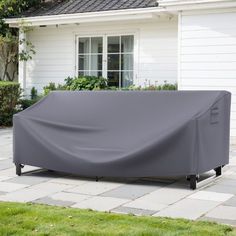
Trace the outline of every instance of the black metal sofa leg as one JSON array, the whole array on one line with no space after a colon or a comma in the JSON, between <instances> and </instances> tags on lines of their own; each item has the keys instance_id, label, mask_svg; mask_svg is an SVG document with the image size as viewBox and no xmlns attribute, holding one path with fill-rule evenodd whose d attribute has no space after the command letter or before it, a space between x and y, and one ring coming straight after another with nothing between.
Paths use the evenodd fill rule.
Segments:
<instances>
[{"instance_id":1,"label":"black metal sofa leg","mask_svg":"<svg viewBox=\"0 0 236 236\"><path fill-rule=\"evenodd\" d=\"M197 187L197 178L198 180L197 175L191 175L189 176L190 182L190 189L195 190Z\"/></svg>"},{"instance_id":2,"label":"black metal sofa leg","mask_svg":"<svg viewBox=\"0 0 236 236\"><path fill-rule=\"evenodd\" d=\"M15 164L16 168L16 175L21 176L22 172L21 169L22 171L23 166L20 164Z\"/></svg>"},{"instance_id":3,"label":"black metal sofa leg","mask_svg":"<svg viewBox=\"0 0 236 236\"><path fill-rule=\"evenodd\" d=\"M222 175L222 166L218 167L214 169L216 173L216 175L217 177Z\"/></svg>"}]
</instances>

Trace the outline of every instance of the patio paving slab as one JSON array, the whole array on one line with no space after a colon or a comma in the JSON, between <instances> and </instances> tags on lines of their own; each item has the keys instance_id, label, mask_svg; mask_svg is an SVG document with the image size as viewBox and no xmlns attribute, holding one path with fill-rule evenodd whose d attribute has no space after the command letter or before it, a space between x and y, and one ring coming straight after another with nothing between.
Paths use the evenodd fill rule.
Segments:
<instances>
[{"instance_id":1,"label":"patio paving slab","mask_svg":"<svg viewBox=\"0 0 236 236\"><path fill-rule=\"evenodd\" d=\"M167 185L164 183L155 182L143 181L137 181L130 184L125 184L117 188L107 192L103 194L101 194L101 196L112 197L126 199L131 199L133 200L140 197L145 195L165 186Z\"/></svg>"},{"instance_id":2,"label":"patio paving slab","mask_svg":"<svg viewBox=\"0 0 236 236\"><path fill-rule=\"evenodd\" d=\"M224 178L231 179L235 179L236 181L236 172L232 171L233 170L229 170L225 172L224 173L222 177L224 180Z\"/></svg>"},{"instance_id":3,"label":"patio paving slab","mask_svg":"<svg viewBox=\"0 0 236 236\"><path fill-rule=\"evenodd\" d=\"M0 182L3 181L11 179L13 177L7 176L0 176Z\"/></svg>"},{"instance_id":4,"label":"patio paving slab","mask_svg":"<svg viewBox=\"0 0 236 236\"><path fill-rule=\"evenodd\" d=\"M207 191L200 191L196 193L189 196L188 198L193 199L204 200L220 202L224 202L228 200L234 196L233 194L219 193Z\"/></svg>"},{"instance_id":5,"label":"patio paving slab","mask_svg":"<svg viewBox=\"0 0 236 236\"><path fill-rule=\"evenodd\" d=\"M5 169L0 171L0 176L7 177L13 177L11 178L16 177L15 170L15 168L8 168L10 169Z\"/></svg>"},{"instance_id":6,"label":"patio paving slab","mask_svg":"<svg viewBox=\"0 0 236 236\"><path fill-rule=\"evenodd\" d=\"M20 190L10 193L7 194L3 196L0 196L0 201L22 202L29 202L34 201L41 198L45 197L54 193L62 191L70 187L67 185L58 184L50 183L42 183L37 185L36 185Z\"/></svg>"},{"instance_id":7,"label":"patio paving slab","mask_svg":"<svg viewBox=\"0 0 236 236\"><path fill-rule=\"evenodd\" d=\"M22 177L17 177L7 180L8 183L21 183L29 185L34 185L39 184L45 182L46 182L51 179L49 178L44 177L32 176L20 176Z\"/></svg>"},{"instance_id":8,"label":"patio paving slab","mask_svg":"<svg viewBox=\"0 0 236 236\"><path fill-rule=\"evenodd\" d=\"M222 185L227 185L236 187L236 179L220 178L222 179L220 179L215 183Z\"/></svg>"},{"instance_id":9,"label":"patio paving slab","mask_svg":"<svg viewBox=\"0 0 236 236\"><path fill-rule=\"evenodd\" d=\"M128 199L113 198L109 197L94 196L86 200L76 204L72 206L73 208L88 209L100 211L109 211L120 206L129 201Z\"/></svg>"},{"instance_id":10,"label":"patio paving slab","mask_svg":"<svg viewBox=\"0 0 236 236\"><path fill-rule=\"evenodd\" d=\"M17 190L22 189L26 187L28 187L28 185L22 184L11 183L5 182L0 182L0 189L2 192L6 192L9 193Z\"/></svg>"},{"instance_id":11,"label":"patio paving slab","mask_svg":"<svg viewBox=\"0 0 236 236\"><path fill-rule=\"evenodd\" d=\"M8 159L4 159L6 160L0 160L0 170L3 170L11 168L13 165L12 160Z\"/></svg>"},{"instance_id":12,"label":"patio paving slab","mask_svg":"<svg viewBox=\"0 0 236 236\"><path fill-rule=\"evenodd\" d=\"M108 191L116 188L122 185L123 184L117 183L107 182L101 181L97 182L95 181L93 182L89 182L85 184L75 187L68 189L67 192L83 194L92 195L98 195Z\"/></svg>"},{"instance_id":13,"label":"patio paving slab","mask_svg":"<svg viewBox=\"0 0 236 236\"><path fill-rule=\"evenodd\" d=\"M56 178L56 179L54 178L49 181L53 183L65 184L79 186L86 184L92 181L86 180L84 178L84 180L77 177L70 176L66 176L61 178Z\"/></svg>"},{"instance_id":14,"label":"patio paving slab","mask_svg":"<svg viewBox=\"0 0 236 236\"><path fill-rule=\"evenodd\" d=\"M167 207L169 206L167 205L165 205L156 201L155 199L154 201L148 200L144 195L144 197L136 199L124 205L126 207L136 209L154 211L158 211Z\"/></svg>"},{"instance_id":15,"label":"patio paving slab","mask_svg":"<svg viewBox=\"0 0 236 236\"><path fill-rule=\"evenodd\" d=\"M168 207L166 209L162 210L154 215L155 216L167 217L180 218L195 220L197 219L210 210L216 207L220 203L213 201L198 200L192 199L185 199L180 201L175 204Z\"/></svg>"},{"instance_id":16,"label":"patio paving slab","mask_svg":"<svg viewBox=\"0 0 236 236\"><path fill-rule=\"evenodd\" d=\"M39 171L23 174L22 176L13 178L9 180L7 180L7 182L12 183L20 183L30 185L34 185L49 181L50 180L54 179L56 182L57 177L59 176L63 176L64 174L57 172L52 172L41 170Z\"/></svg>"},{"instance_id":17,"label":"patio paving slab","mask_svg":"<svg viewBox=\"0 0 236 236\"><path fill-rule=\"evenodd\" d=\"M224 204L223 205L236 207L236 196L233 196L233 197L228 200L229 201L224 202Z\"/></svg>"},{"instance_id":18,"label":"patio paving slab","mask_svg":"<svg viewBox=\"0 0 236 236\"><path fill-rule=\"evenodd\" d=\"M74 204L81 202L88 199L92 197L93 196L79 194L75 194L66 192L61 192L54 194L49 197L55 200L67 201L74 202Z\"/></svg>"},{"instance_id":19,"label":"patio paving slab","mask_svg":"<svg viewBox=\"0 0 236 236\"><path fill-rule=\"evenodd\" d=\"M135 207L139 208L139 204L141 204L143 209L151 209L153 206L153 209L158 210L159 210L159 206L157 209L156 207L157 205L162 206L170 205L180 200L193 193L190 189L186 189L182 186L180 185L172 184L162 188L160 188L144 196L134 200L129 206Z\"/></svg>"},{"instance_id":20,"label":"patio paving slab","mask_svg":"<svg viewBox=\"0 0 236 236\"><path fill-rule=\"evenodd\" d=\"M126 207L121 206L121 207L116 208L111 211L115 213L127 214L131 214L141 216L150 216L156 213L156 211L150 210L138 209L134 208Z\"/></svg>"},{"instance_id":21,"label":"patio paving slab","mask_svg":"<svg viewBox=\"0 0 236 236\"><path fill-rule=\"evenodd\" d=\"M49 197L46 197L33 201L33 203L42 204L54 206L68 207L74 205L72 204L76 204L74 202L66 201L56 200Z\"/></svg>"},{"instance_id":22,"label":"patio paving slab","mask_svg":"<svg viewBox=\"0 0 236 236\"><path fill-rule=\"evenodd\" d=\"M217 184L213 185L204 189L207 191L209 191L221 193L232 194L236 194L236 187L234 186L226 185Z\"/></svg>"},{"instance_id":23,"label":"patio paving slab","mask_svg":"<svg viewBox=\"0 0 236 236\"><path fill-rule=\"evenodd\" d=\"M230 220L236 221L236 207L229 206L225 206L221 205L222 206L219 206L214 209L206 214L206 217L221 219Z\"/></svg>"},{"instance_id":24,"label":"patio paving slab","mask_svg":"<svg viewBox=\"0 0 236 236\"><path fill-rule=\"evenodd\" d=\"M1 140L0 142L2 145L0 147L0 160L8 159L11 158L12 160L13 155L13 151L12 151L13 149L12 144L8 144L13 141L4 142L6 141L2 142Z\"/></svg>"}]
</instances>

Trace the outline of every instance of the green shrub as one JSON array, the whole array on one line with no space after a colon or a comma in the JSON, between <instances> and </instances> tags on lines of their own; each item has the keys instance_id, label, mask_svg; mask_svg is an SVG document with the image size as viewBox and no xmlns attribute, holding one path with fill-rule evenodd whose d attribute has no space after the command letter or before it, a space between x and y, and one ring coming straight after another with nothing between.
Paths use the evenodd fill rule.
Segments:
<instances>
[{"instance_id":1,"label":"green shrub","mask_svg":"<svg viewBox=\"0 0 236 236\"><path fill-rule=\"evenodd\" d=\"M67 90L73 91L80 90L103 90L107 89L107 79L101 77L89 76L83 76L81 77L77 77L73 78L69 77L65 80Z\"/></svg>"},{"instance_id":2,"label":"green shrub","mask_svg":"<svg viewBox=\"0 0 236 236\"><path fill-rule=\"evenodd\" d=\"M24 110L28 108L36 103L42 98L44 97L41 95L39 96L37 91L35 87L34 86L31 90L31 92L30 99L21 99L20 101L21 109Z\"/></svg>"},{"instance_id":3,"label":"green shrub","mask_svg":"<svg viewBox=\"0 0 236 236\"><path fill-rule=\"evenodd\" d=\"M17 105L19 105L19 102L21 93L20 84L12 82L6 82L0 81L0 126L8 126L12 125L12 119L13 115L17 112Z\"/></svg>"},{"instance_id":4,"label":"green shrub","mask_svg":"<svg viewBox=\"0 0 236 236\"><path fill-rule=\"evenodd\" d=\"M130 87L126 87L121 89L123 91L154 91L171 90L178 90L177 84L172 84L165 82L164 84L156 86L152 85L148 86L149 87L144 87L144 88L140 86L131 85ZM119 90L119 88L111 88L111 90Z\"/></svg>"},{"instance_id":5,"label":"green shrub","mask_svg":"<svg viewBox=\"0 0 236 236\"><path fill-rule=\"evenodd\" d=\"M176 83L175 84L171 84L166 82L162 85L160 85L156 88L159 88L156 90L178 90L178 87Z\"/></svg>"},{"instance_id":6,"label":"green shrub","mask_svg":"<svg viewBox=\"0 0 236 236\"><path fill-rule=\"evenodd\" d=\"M34 86L31 90L31 100L33 100L37 99L38 95L38 93L35 87Z\"/></svg>"},{"instance_id":7,"label":"green shrub","mask_svg":"<svg viewBox=\"0 0 236 236\"><path fill-rule=\"evenodd\" d=\"M155 91L170 90L178 90L178 87L176 83L175 84L167 83L167 81L165 81L164 84L158 85L157 86L151 85L142 89L142 90Z\"/></svg>"},{"instance_id":8,"label":"green shrub","mask_svg":"<svg viewBox=\"0 0 236 236\"><path fill-rule=\"evenodd\" d=\"M21 109L24 110L28 108L38 102L41 98L42 97L38 97L34 99L24 99L20 100Z\"/></svg>"},{"instance_id":9,"label":"green shrub","mask_svg":"<svg viewBox=\"0 0 236 236\"><path fill-rule=\"evenodd\" d=\"M43 90L44 88L44 96L47 96L50 92L60 90L66 90L66 85L59 85L61 84L56 85L56 84L51 82L50 84L49 82L49 85L44 87Z\"/></svg>"}]
</instances>

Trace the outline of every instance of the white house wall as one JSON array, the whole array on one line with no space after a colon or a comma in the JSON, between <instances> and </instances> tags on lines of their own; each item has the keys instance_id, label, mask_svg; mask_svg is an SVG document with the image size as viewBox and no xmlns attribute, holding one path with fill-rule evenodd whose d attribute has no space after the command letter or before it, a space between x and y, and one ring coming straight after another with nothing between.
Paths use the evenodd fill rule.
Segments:
<instances>
[{"instance_id":1,"label":"white house wall","mask_svg":"<svg viewBox=\"0 0 236 236\"><path fill-rule=\"evenodd\" d=\"M30 89L34 86L41 92L43 87L50 82L59 83L63 83L66 76L75 76L76 72L75 67L75 54L76 50L75 41L76 35L88 35L111 34L135 33L135 74L134 79L136 85L144 85L160 83L167 81L173 83L177 81L177 32L177 18L164 17L164 19L159 19L157 16L155 20L145 20L133 22L123 22L96 24L65 26L38 27L28 33L28 39L34 44L37 54L33 56L33 60L27 62L26 85L26 90L29 95Z\"/></svg>"},{"instance_id":2,"label":"white house wall","mask_svg":"<svg viewBox=\"0 0 236 236\"><path fill-rule=\"evenodd\" d=\"M179 20L179 79L178 81L180 89L189 90L227 90L232 92L232 111L231 136L236 137L236 23L236 9L231 9L232 12L217 11L207 12L181 13Z\"/></svg>"}]
</instances>

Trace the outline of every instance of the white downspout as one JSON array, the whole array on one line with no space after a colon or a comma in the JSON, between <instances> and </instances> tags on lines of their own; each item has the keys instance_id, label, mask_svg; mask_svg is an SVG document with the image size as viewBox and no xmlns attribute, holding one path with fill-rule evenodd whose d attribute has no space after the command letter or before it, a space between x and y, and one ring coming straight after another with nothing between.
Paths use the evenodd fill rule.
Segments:
<instances>
[{"instance_id":1,"label":"white downspout","mask_svg":"<svg viewBox=\"0 0 236 236\"><path fill-rule=\"evenodd\" d=\"M18 74L19 72L18 81L20 83L21 87L23 90L23 94L25 97L26 93L26 61L19 60L19 69ZM26 33L22 30L20 28L19 33L19 53L24 52L26 52Z\"/></svg>"},{"instance_id":2,"label":"white downspout","mask_svg":"<svg viewBox=\"0 0 236 236\"><path fill-rule=\"evenodd\" d=\"M178 89L181 90L182 88L182 78L181 73L182 71L181 72L182 67L181 62L181 58L182 54L181 53L182 49L181 47L182 43L181 45L182 37L182 13L181 10L178 14L178 60L177 58L178 62Z\"/></svg>"}]
</instances>

